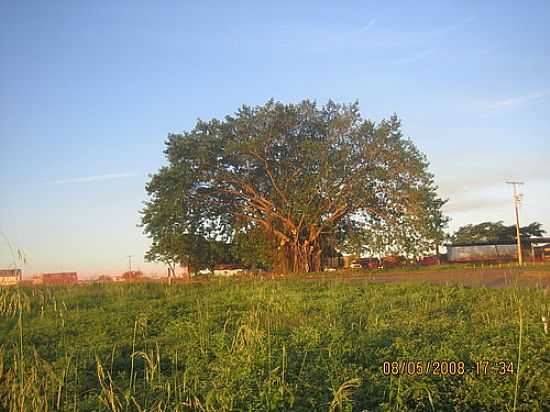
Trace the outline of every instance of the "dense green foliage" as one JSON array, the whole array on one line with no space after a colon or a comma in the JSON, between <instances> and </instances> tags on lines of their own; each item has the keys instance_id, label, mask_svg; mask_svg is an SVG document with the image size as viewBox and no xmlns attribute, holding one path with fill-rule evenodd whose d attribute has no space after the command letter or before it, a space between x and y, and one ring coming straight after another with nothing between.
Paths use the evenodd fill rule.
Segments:
<instances>
[{"instance_id":1,"label":"dense green foliage","mask_svg":"<svg viewBox=\"0 0 550 412\"><path fill-rule=\"evenodd\" d=\"M517 395L517 411L538 411L550 409L549 341L542 329L541 314L549 314L547 290L505 289L495 290L423 285L376 285L360 282L285 280L225 280L181 285L148 284L100 285L84 287L27 290L3 289L0 293L1 324L0 407L4 410L119 411L238 410L261 411L297 410L388 411L426 410L449 411L512 411L521 325L521 359ZM383 372L383 361L465 361L466 369L464 376L386 376ZM514 370L501 377L495 369L477 375L472 369L478 360L514 362Z\"/></svg>"},{"instance_id":2,"label":"dense green foliage","mask_svg":"<svg viewBox=\"0 0 550 412\"><path fill-rule=\"evenodd\" d=\"M378 123L362 118L357 104L342 105L331 102L321 108L307 100L296 104L284 104L272 101L257 107L244 106L233 115L220 120L199 121L192 130L168 136L165 153L169 164L152 176L146 187L149 198L144 207L142 221L145 233L152 239L152 247L146 258L168 262L195 260L198 265L207 249L194 245L208 240L224 241L229 245L240 235L262 230L264 241L258 247L245 251L244 263L263 266L270 261L278 273L320 271L324 250L330 247L360 253L403 254L410 258L434 253L443 238L443 229L447 222L441 211L444 201L438 197L426 157L402 134L400 121L395 115Z\"/></svg>"},{"instance_id":3,"label":"dense green foliage","mask_svg":"<svg viewBox=\"0 0 550 412\"><path fill-rule=\"evenodd\" d=\"M471 224L460 227L451 237L452 243L473 243L496 242L514 242L516 239L516 225L507 226L501 221L497 222L485 222L477 224ZM542 223L534 222L526 226L520 228L520 236L528 238L534 236L543 236L545 232L542 228Z\"/></svg>"}]
</instances>

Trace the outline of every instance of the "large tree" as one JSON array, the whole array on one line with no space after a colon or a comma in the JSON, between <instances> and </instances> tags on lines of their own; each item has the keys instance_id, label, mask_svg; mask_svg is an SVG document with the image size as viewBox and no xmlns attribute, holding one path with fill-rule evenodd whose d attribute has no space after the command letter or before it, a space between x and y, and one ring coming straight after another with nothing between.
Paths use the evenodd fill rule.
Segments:
<instances>
[{"instance_id":1,"label":"large tree","mask_svg":"<svg viewBox=\"0 0 550 412\"><path fill-rule=\"evenodd\" d=\"M428 171L428 162L409 139L403 138L398 118L394 116L377 124L360 116L358 104L342 105L331 102L321 108L307 100L297 104L284 104L271 101L260 107L243 106L237 113L222 120L198 121L193 130L179 134L169 134L165 151L169 164L152 177L146 188L150 198L143 211L144 230L154 239L181 234L230 243L244 233L262 233L262 238L269 246L276 271L284 272L305 272L320 270L322 252L329 245L344 250L369 241L374 230L392 234L385 242L409 254L420 254L440 241L446 221L441 212L442 200L438 198L432 176ZM178 254L182 260L194 251L190 244L181 242Z\"/></svg>"}]
</instances>

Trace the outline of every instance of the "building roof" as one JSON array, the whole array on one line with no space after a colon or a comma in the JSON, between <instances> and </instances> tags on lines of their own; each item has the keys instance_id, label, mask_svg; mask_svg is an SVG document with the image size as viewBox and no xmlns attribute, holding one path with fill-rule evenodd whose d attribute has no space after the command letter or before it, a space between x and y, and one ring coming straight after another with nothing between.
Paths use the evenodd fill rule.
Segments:
<instances>
[{"instance_id":1,"label":"building roof","mask_svg":"<svg viewBox=\"0 0 550 412\"><path fill-rule=\"evenodd\" d=\"M517 242L513 241L514 242L506 241L500 241L496 242L492 241L494 242L461 242L450 244L445 244L446 247L463 247L484 246L489 246L506 245L515 246ZM522 243L528 243L523 240L522 239Z\"/></svg>"},{"instance_id":2,"label":"building roof","mask_svg":"<svg viewBox=\"0 0 550 412\"><path fill-rule=\"evenodd\" d=\"M21 269L0 269L0 276L5 277L17 276L21 276Z\"/></svg>"},{"instance_id":3,"label":"building roof","mask_svg":"<svg viewBox=\"0 0 550 412\"><path fill-rule=\"evenodd\" d=\"M214 267L214 270L241 270L245 269L241 266L236 264L219 264Z\"/></svg>"},{"instance_id":4,"label":"building roof","mask_svg":"<svg viewBox=\"0 0 550 412\"><path fill-rule=\"evenodd\" d=\"M53 272L51 273L43 273L39 274L40 276L47 277L73 277L77 276L77 273L75 272Z\"/></svg>"}]
</instances>

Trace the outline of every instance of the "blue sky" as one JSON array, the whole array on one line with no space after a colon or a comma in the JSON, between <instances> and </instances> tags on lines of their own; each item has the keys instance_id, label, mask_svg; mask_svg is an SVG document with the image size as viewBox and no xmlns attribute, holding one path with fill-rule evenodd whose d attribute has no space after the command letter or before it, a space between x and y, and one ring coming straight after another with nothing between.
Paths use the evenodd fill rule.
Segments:
<instances>
[{"instance_id":1,"label":"blue sky","mask_svg":"<svg viewBox=\"0 0 550 412\"><path fill-rule=\"evenodd\" d=\"M25 272L72 270L91 275L127 269L127 255L134 255L134 265L147 272L163 270L142 260L149 242L137 226L147 177L165 163L162 154L166 134L192 128L197 118L207 119L233 113L241 104L261 104L270 98L289 103L308 97L322 103L331 98L340 102L359 101L363 115L377 121L396 112L403 119L403 130L429 158L443 197L450 198L446 208L453 230L464 224L500 220L513 224L511 189L503 181L511 179L525 180L522 219L526 222L539 221L550 231L550 2L545 1L303 2L124 2L26 1L0 1L0 230L29 257ZM0 239L0 266L10 265L9 249Z\"/></svg>"}]
</instances>

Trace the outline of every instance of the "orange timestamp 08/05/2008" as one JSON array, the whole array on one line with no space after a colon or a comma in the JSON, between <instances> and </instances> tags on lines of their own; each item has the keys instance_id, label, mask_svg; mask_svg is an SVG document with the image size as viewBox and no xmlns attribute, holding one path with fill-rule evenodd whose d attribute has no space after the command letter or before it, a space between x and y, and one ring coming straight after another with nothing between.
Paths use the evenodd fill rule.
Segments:
<instances>
[{"instance_id":1,"label":"orange timestamp 08/05/2008","mask_svg":"<svg viewBox=\"0 0 550 412\"><path fill-rule=\"evenodd\" d=\"M471 364L467 364L463 361L445 360L417 361L402 360L397 361L383 361L382 373L387 376L410 375L414 375L419 376L423 375L430 376L461 376L467 374L482 375L494 374L503 376L508 375L513 375L515 371L513 362L501 360L496 361L482 360L475 361Z\"/></svg>"}]
</instances>

